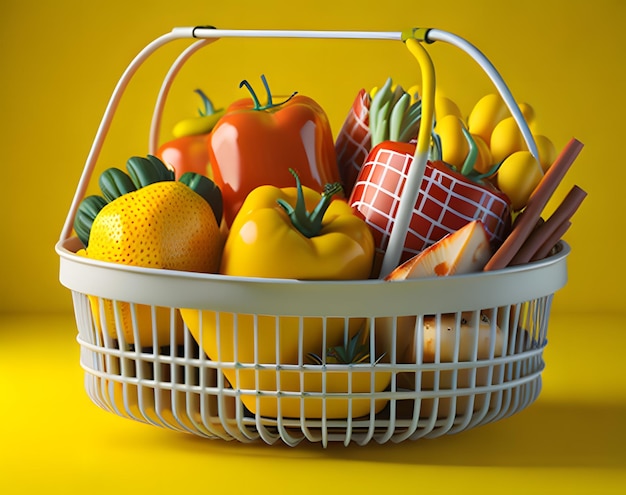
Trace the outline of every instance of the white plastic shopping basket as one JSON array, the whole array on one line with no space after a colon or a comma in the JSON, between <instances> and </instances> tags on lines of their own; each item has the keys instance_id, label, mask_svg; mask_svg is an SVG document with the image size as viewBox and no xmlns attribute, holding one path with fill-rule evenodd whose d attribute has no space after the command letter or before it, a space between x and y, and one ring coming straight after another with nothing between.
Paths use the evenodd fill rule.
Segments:
<instances>
[{"instance_id":1,"label":"white plastic shopping basket","mask_svg":"<svg viewBox=\"0 0 626 495\"><path fill-rule=\"evenodd\" d=\"M217 39L232 37L266 37L383 39L402 40L402 32L238 31L203 28L177 28L147 46L131 63L114 91L89 156L59 243L60 282L72 292L87 392L94 403L108 411L130 419L205 437L294 445L305 442L399 442L456 433L508 417L530 405L540 394L544 349L553 294L566 284L568 245L562 241L548 258L516 267L465 275L387 282L380 280L338 281L308 281L246 278L134 267L97 261L75 254L82 246L71 232L77 204L82 200L118 102L132 75L155 50L174 39L194 40L173 63L163 82L153 117L151 147L156 149L161 114L171 82L183 63L195 52ZM323 358L321 363L310 359L305 350L313 344L321 349L346 343L357 328L364 329L366 358L358 363L340 364ZM433 30L429 36L445 38L445 33Z\"/></svg>"}]
</instances>

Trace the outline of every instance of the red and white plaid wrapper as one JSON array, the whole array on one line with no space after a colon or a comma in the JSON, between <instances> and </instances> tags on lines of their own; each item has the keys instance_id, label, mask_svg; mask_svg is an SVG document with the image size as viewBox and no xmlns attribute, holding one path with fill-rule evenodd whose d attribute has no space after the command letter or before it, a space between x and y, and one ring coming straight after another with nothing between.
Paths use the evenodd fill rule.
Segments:
<instances>
[{"instance_id":1,"label":"red and white plaid wrapper","mask_svg":"<svg viewBox=\"0 0 626 495\"><path fill-rule=\"evenodd\" d=\"M341 178L346 196L349 196L361 168L370 151L371 145L371 136L369 126L369 113L370 97L365 89L361 89L353 103L335 142L335 149Z\"/></svg>"},{"instance_id":2,"label":"red and white plaid wrapper","mask_svg":"<svg viewBox=\"0 0 626 495\"><path fill-rule=\"evenodd\" d=\"M494 189L471 182L460 174L449 169L445 164L428 161L406 238L401 262L409 259L448 234L457 230L473 220L482 220L493 245L500 245L510 230L511 218L510 206L506 198ZM383 144L374 148L363 165L349 200L353 208L372 227L378 258L385 253L409 168L413 160L413 153L394 151Z\"/></svg>"}]
</instances>

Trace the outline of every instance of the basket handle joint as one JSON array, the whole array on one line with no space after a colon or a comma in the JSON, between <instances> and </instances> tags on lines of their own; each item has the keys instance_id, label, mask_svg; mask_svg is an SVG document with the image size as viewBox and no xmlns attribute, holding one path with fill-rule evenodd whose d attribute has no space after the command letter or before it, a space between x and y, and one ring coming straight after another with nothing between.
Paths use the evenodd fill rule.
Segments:
<instances>
[{"instance_id":1,"label":"basket handle joint","mask_svg":"<svg viewBox=\"0 0 626 495\"><path fill-rule=\"evenodd\" d=\"M201 29L213 29L213 30L217 29L215 26L211 25L202 25L200 26L196 26L192 28L192 36L195 38L199 38L199 36L196 36L196 30Z\"/></svg>"},{"instance_id":2,"label":"basket handle joint","mask_svg":"<svg viewBox=\"0 0 626 495\"><path fill-rule=\"evenodd\" d=\"M401 38L404 43L409 39L414 39L420 42L424 42L428 44L431 44L435 42L435 40L428 37L428 35L432 28L411 28L406 30L401 33Z\"/></svg>"}]
</instances>

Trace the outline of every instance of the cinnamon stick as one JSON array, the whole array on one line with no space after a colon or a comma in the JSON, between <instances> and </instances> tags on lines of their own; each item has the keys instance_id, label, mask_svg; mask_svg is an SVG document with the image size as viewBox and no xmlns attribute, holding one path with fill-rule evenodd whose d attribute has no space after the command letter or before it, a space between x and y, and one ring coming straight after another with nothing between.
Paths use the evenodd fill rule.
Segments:
<instances>
[{"instance_id":1,"label":"cinnamon stick","mask_svg":"<svg viewBox=\"0 0 626 495\"><path fill-rule=\"evenodd\" d=\"M537 250L530 260L531 261L537 261L543 259L548 256L554 247L559 241L571 226L572 222L568 220L557 226L556 228L541 247Z\"/></svg>"},{"instance_id":2,"label":"cinnamon stick","mask_svg":"<svg viewBox=\"0 0 626 495\"><path fill-rule=\"evenodd\" d=\"M511 232L500 247L494 254L484 268L485 271L502 269L509 265L534 228L544 208L554 192L584 146L579 140L571 139L545 174L540 182L531 195L525 208L516 221Z\"/></svg>"},{"instance_id":3,"label":"cinnamon stick","mask_svg":"<svg viewBox=\"0 0 626 495\"><path fill-rule=\"evenodd\" d=\"M522 264L530 262L537 251L551 238L554 233L560 226L569 221L587 195L587 193L578 186L574 186L554 212L540 227L531 232L518 251L509 263L509 266Z\"/></svg>"}]
</instances>

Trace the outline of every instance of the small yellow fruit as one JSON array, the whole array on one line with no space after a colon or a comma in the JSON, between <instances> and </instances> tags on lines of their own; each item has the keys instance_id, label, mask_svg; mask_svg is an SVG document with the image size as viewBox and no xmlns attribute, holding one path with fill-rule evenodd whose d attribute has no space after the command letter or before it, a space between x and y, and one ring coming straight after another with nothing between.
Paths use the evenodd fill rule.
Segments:
<instances>
[{"instance_id":1,"label":"small yellow fruit","mask_svg":"<svg viewBox=\"0 0 626 495\"><path fill-rule=\"evenodd\" d=\"M525 150L527 149L525 141L517 123L513 117L506 117L497 124L492 133L490 143L490 148L494 162L499 163L514 152Z\"/></svg>"},{"instance_id":2,"label":"small yellow fruit","mask_svg":"<svg viewBox=\"0 0 626 495\"><path fill-rule=\"evenodd\" d=\"M535 112L532 106L527 103L523 102L517 104L526 122L530 128L533 124L535 119Z\"/></svg>"},{"instance_id":3,"label":"small yellow fruit","mask_svg":"<svg viewBox=\"0 0 626 495\"><path fill-rule=\"evenodd\" d=\"M469 152L469 145L463 131L463 124L460 118L455 115L449 114L438 120L435 130L441 139L442 157L443 161L457 168L461 168Z\"/></svg>"},{"instance_id":4,"label":"small yellow fruit","mask_svg":"<svg viewBox=\"0 0 626 495\"><path fill-rule=\"evenodd\" d=\"M542 168L545 173L555 160L557 156L556 148L552 141L547 137L543 135L535 135L534 138L538 151L539 159Z\"/></svg>"},{"instance_id":5,"label":"small yellow fruit","mask_svg":"<svg viewBox=\"0 0 626 495\"><path fill-rule=\"evenodd\" d=\"M462 120L462 114L459 108L455 102L449 98L438 94L435 97L435 115L437 120L441 119L448 115L453 115Z\"/></svg>"},{"instance_id":6,"label":"small yellow fruit","mask_svg":"<svg viewBox=\"0 0 626 495\"><path fill-rule=\"evenodd\" d=\"M499 169L497 175L497 187L508 196L511 202L511 206L514 211L519 211L525 206L530 196L543 177L543 173L540 165L529 151L519 151L512 154L505 159Z\"/></svg>"},{"instance_id":7,"label":"small yellow fruit","mask_svg":"<svg viewBox=\"0 0 626 495\"><path fill-rule=\"evenodd\" d=\"M508 109L504 101L499 94L486 94L479 100L472 109L468 118L468 128L471 134L478 135L489 145L493 130L498 123L508 115Z\"/></svg>"}]
</instances>

